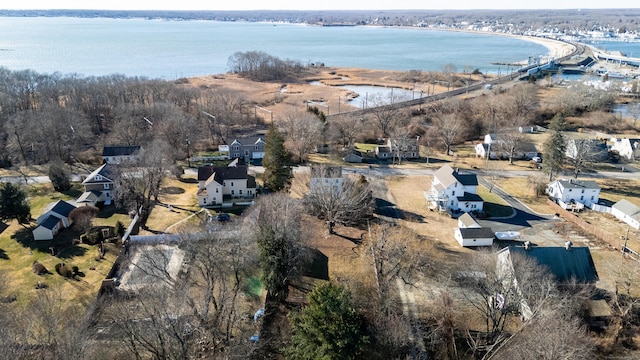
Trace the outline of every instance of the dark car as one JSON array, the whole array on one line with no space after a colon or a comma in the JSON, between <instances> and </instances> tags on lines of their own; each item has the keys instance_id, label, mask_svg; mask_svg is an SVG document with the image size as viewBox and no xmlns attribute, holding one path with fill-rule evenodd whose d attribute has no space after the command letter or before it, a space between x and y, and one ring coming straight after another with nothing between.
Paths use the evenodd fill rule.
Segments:
<instances>
[{"instance_id":1,"label":"dark car","mask_svg":"<svg viewBox=\"0 0 640 360\"><path fill-rule=\"evenodd\" d=\"M230 220L230 215L226 213L221 213L216 216L216 220L220 221L225 222Z\"/></svg>"}]
</instances>

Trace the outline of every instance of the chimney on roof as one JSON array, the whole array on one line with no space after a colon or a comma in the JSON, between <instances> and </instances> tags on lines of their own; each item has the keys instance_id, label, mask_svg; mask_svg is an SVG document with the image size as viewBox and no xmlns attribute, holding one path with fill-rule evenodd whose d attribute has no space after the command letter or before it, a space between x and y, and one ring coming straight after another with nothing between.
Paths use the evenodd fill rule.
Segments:
<instances>
[{"instance_id":1,"label":"chimney on roof","mask_svg":"<svg viewBox=\"0 0 640 360\"><path fill-rule=\"evenodd\" d=\"M455 173L459 173L459 167L456 167L455 169Z\"/></svg>"},{"instance_id":2,"label":"chimney on roof","mask_svg":"<svg viewBox=\"0 0 640 360\"><path fill-rule=\"evenodd\" d=\"M525 241L524 244L524 248L526 251L530 250L531 243L529 242L531 241Z\"/></svg>"},{"instance_id":3,"label":"chimney on roof","mask_svg":"<svg viewBox=\"0 0 640 360\"><path fill-rule=\"evenodd\" d=\"M572 245L573 245L571 241L566 241L565 244L565 248L566 250L570 250L572 249Z\"/></svg>"}]
</instances>

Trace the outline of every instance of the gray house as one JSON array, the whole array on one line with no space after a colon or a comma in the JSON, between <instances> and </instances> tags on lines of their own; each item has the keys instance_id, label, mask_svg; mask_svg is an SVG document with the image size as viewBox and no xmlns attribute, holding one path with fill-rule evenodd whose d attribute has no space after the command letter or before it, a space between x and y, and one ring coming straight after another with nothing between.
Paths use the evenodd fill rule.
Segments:
<instances>
[{"instance_id":1,"label":"gray house","mask_svg":"<svg viewBox=\"0 0 640 360\"><path fill-rule=\"evenodd\" d=\"M96 202L104 202L106 206L111 204L113 197L115 174L115 170L114 165L108 164L104 164L87 176L87 177L82 183L86 192L79 197L79 202L83 202L94 206Z\"/></svg>"},{"instance_id":2,"label":"gray house","mask_svg":"<svg viewBox=\"0 0 640 360\"><path fill-rule=\"evenodd\" d=\"M266 144L264 136L254 136L252 137L238 138L233 141L229 146L229 154L230 158L242 158L246 162L250 162L250 160L260 160L264 157L265 145Z\"/></svg>"}]
</instances>

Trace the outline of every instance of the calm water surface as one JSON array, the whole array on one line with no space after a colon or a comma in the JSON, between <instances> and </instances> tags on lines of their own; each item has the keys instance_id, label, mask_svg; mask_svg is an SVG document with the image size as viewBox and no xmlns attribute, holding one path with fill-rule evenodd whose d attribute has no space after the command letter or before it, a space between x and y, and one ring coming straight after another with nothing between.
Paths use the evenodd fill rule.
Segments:
<instances>
[{"instance_id":1,"label":"calm water surface","mask_svg":"<svg viewBox=\"0 0 640 360\"><path fill-rule=\"evenodd\" d=\"M128 19L44 17L37 18L0 17L0 65L13 70L31 69L45 73L60 72L64 74L97 75L119 74L167 79L228 72L227 60L234 52L258 50L283 58L324 64L328 66L357 67L376 69L441 71L445 64L454 63L460 72L465 66L485 72L497 72L500 68L491 62L514 62L549 53L545 47L528 41L501 36L427 30L371 27L323 27L288 24Z\"/></svg>"}]
</instances>

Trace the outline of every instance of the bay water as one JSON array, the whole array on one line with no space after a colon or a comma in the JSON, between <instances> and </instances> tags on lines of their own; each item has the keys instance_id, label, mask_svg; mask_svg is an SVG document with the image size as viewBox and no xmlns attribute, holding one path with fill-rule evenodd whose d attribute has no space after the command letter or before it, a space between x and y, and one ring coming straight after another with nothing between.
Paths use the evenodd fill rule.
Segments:
<instances>
[{"instance_id":1,"label":"bay water","mask_svg":"<svg viewBox=\"0 0 640 360\"><path fill-rule=\"evenodd\" d=\"M465 69L478 69L483 72L505 71L506 66L491 63L511 63L525 60L532 56L546 55L549 51L541 45L520 39L496 35L428 30L414 28L352 27L327 27L280 23L230 22L95 18L53 17L0 17L0 66L13 70L31 69L41 73L78 74L84 76L119 74L171 80L179 78L224 73L228 71L228 58L237 51L262 51L277 57L330 66L406 71L410 70L441 71L446 64L454 64L459 72Z\"/></svg>"}]
</instances>

